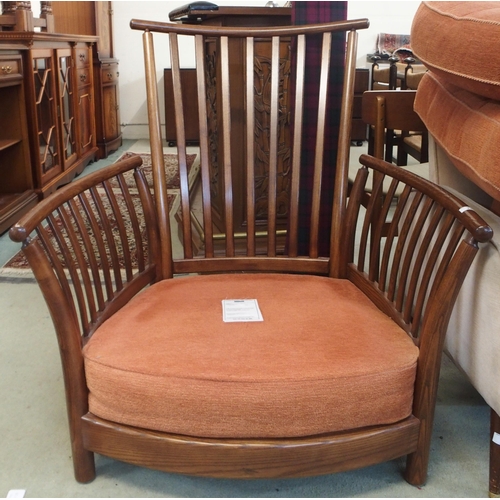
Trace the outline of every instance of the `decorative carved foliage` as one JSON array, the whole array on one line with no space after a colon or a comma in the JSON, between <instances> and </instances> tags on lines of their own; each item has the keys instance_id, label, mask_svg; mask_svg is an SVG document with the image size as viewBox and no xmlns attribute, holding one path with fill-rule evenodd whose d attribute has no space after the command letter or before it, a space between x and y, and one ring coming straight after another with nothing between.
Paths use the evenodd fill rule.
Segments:
<instances>
[{"instance_id":1,"label":"decorative carved foliage","mask_svg":"<svg viewBox=\"0 0 500 500\"><path fill-rule=\"evenodd\" d=\"M269 160L270 149L271 91L271 59L257 54L254 61L255 109L255 179L256 201L256 215L258 219L267 219L268 184ZM291 151L289 137L289 85L291 68L289 56L280 58L279 77L278 153L277 206L277 217L285 217L288 212L289 197L291 177L290 173L291 161Z\"/></svg>"},{"instance_id":2,"label":"decorative carved foliage","mask_svg":"<svg viewBox=\"0 0 500 500\"><path fill-rule=\"evenodd\" d=\"M218 200L219 184L218 146L217 99L216 68L216 52L207 50L205 60L206 96L207 104L208 126L208 136L210 167L210 188L212 200Z\"/></svg>"},{"instance_id":3,"label":"decorative carved foliage","mask_svg":"<svg viewBox=\"0 0 500 500\"><path fill-rule=\"evenodd\" d=\"M254 99L253 104L255 112L254 145L255 161L254 167L255 183L255 215L258 223L264 224L268 217L268 205L271 109L271 61L268 43L256 44L254 59ZM289 109L289 89L291 68L288 44L283 44L280 48L278 122L277 205L277 217L283 220L288 216L291 177L291 159ZM213 208L224 218L218 203L223 195L222 190L220 139L218 129L222 125L217 109L221 104L218 100L217 72L220 71L217 48L213 42L208 42L205 51L205 67L210 173L210 188ZM232 152L233 172L241 173L245 171L244 159L240 165L241 156ZM243 117L235 115L232 120L233 127ZM238 147L231 143L231 148Z\"/></svg>"}]
</instances>

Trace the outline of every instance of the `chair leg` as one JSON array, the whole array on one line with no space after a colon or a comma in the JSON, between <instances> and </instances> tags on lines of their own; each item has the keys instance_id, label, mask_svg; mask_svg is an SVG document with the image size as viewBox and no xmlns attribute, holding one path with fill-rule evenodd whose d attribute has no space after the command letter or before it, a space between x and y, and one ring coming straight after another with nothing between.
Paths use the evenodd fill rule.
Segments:
<instances>
[{"instance_id":1,"label":"chair leg","mask_svg":"<svg viewBox=\"0 0 500 500\"><path fill-rule=\"evenodd\" d=\"M75 480L81 483L88 483L94 480L96 476L95 466L94 453L88 450L84 447L83 440L82 424L81 417L77 416L74 422L70 417L70 436Z\"/></svg>"},{"instance_id":2,"label":"chair leg","mask_svg":"<svg viewBox=\"0 0 500 500\"><path fill-rule=\"evenodd\" d=\"M413 453L407 456L406 468L404 475L405 480L410 484L414 486L421 486L425 484L427 477L428 466L430 451L430 439L428 439L429 442L422 445L420 443L417 450ZM418 440L421 441L422 437Z\"/></svg>"},{"instance_id":3,"label":"chair leg","mask_svg":"<svg viewBox=\"0 0 500 500\"><path fill-rule=\"evenodd\" d=\"M500 498L500 416L491 408L490 433L490 460L489 483L489 498Z\"/></svg>"},{"instance_id":4,"label":"chair leg","mask_svg":"<svg viewBox=\"0 0 500 500\"><path fill-rule=\"evenodd\" d=\"M404 148L403 139L400 140L402 141L398 144L397 149L397 159L396 164L399 166L406 166L408 163L408 155Z\"/></svg>"},{"instance_id":5,"label":"chair leg","mask_svg":"<svg viewBox=\"0 0 500 500\"><path fill-rule=\"evenodd\" d=\"M390 162L388 163L393 163L393 157L394 135L394 131L389 129L386 130L385 151L385 161Z\"/></svg>"},{"instance_id":6,"label":"chair leg","mask_svg":"<svg viewBox=\"0 0 500 500\"><path fill-rule=\"evenodd\" d=\"M96 476L94 456L94 453L84 449L82 449L77 452L73 446L73 462L75 479L80 483L88 483L93 481Z\"/></svg>"}]
</instances>

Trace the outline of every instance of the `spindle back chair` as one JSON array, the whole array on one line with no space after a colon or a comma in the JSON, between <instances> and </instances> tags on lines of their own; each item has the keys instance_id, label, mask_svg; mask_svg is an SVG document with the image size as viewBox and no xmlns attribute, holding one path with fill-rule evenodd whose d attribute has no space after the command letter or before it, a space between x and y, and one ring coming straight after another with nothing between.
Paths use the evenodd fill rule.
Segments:
<instances>
[{"instance_id":1,"label":"spindle back chair","mask_svg":"<svg viewBox=\"0 0 500 500\"><path fill-rule=\"evenodd\" d=\"M132 20L131 27L143 31L147 94L154 186L148 185L139 156L123 160L73 182L42 202L10 230L11 238L20 241L43 293L54 322L62 358L75 477L83 483L95 477L94 452L142 466L179 473L232 478L293 477L331 473L361 467L408 455L406 478L411 484L423 484L426 475L443 339L456 296L480 242L491 238L491 230L476 214L437 186L384 162L365 155L348 197L349 134L353 96L357 30L368 26L367 20L278 28L221 28ZM169 40L174 88L181 200L180 222L183 253L174 259L169 200L164 171L153 35L163 42ZM197 252L193 244L193 195L188 186L178 48L180 35L194 37L199 105L203 248ZM329 71L331 38L347 36L339 132L329 126L329 87L336 79ZM316 99L315 158L304 162L302 128L304 99ZM331 209L330 254L319 255L320 210L325 192L335 192ZM303 68L311 46L319 57L316 89ZM237 198L243 195L244 231L236 235ZM299 249L300 225L305 219L308 230L305 253ZM338 144L336 162L325 161L324 150L333 142ZM323 170L335 168L335 179L322 191ZM366 210L363 206L368 176L376 173ZM231 64L243 65L242 80L229 78ZM243 114L232 105L235 94L243 98ZM227 316L227 307L251 307ZM261 43L271 47L270 53L258 55ZM233 49L244 53L243 61L230 56ZM239 119L244 136L233 136ZM217 249L215 234L222 234L222 249ZM389 178L389 190L380 188Z\"/></svg>"},{"instance_id":2,"label":"spindle back chair","mask_svg":"<svg viewBox=\"0 0 500 500\"><path fill-rule=\"evenodd\" d=\"M367 91L363 94L362 103L362 119L373 129L373 157L384 158L388 156L393 156L392 144L386 142L386 129L395 129L399 131L396 144L397 150L397 166L406 166L408 153L422 163L426 163L428 154L427 128L413 108L413 104L416 96L416 90L400 90L396 91L384 90L382 91Z\"/></svg>"}]
</instances>

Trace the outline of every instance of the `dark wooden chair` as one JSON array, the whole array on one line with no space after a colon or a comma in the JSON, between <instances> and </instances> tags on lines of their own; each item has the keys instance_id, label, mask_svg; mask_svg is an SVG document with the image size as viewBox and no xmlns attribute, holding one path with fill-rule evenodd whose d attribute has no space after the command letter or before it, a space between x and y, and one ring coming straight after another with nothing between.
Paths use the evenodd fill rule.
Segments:
<instances>
[{"instance_id":1,"label":"dark wooden chair","mask_svg":"<svg viewBox=\"0 0 500 500\"><path fill-rule=\"evenodd\" d=\"M217 28L133 20L131 27L143 31L154 189L150 189L137 156L121 161L73 182L42 202L9 231L12 238L21 243L42 291L54 322L62 358L75 477L80 483L95 479L94 452L141 466L179 473L232 478L294 477L339 472L407 456L406 479L414 485L425 483L443 342L448 320L462 282L481 242L491 238L491 230L479 217L446 191L400 168L364 154L348 199L350 128L356 57L356 30L367 27L366 19L319 25L262 29ZM179 35L194 36L198 85L202 205L205 242L203 252L194 256L190 215L193 201L188 188L178 49ZM181 194L182 256L174 259L161 138L153 39L168 41L171 53ZM330 38L347 34L347 47L337 165L323 164L322 151L330 137L324 137ZM318 226L322 170L336 168L329 257L318 256ZM318 98L316 150L312 167L301 160L303 93ZM303 88L305 51L310 35L322 39L319 88ZM236 238L233 225L234 169L243 169L246 232ZM230 45L244 46L245 82L229 82ZM283 76L293 59L294 114L283 116L286 85ZM299 255L297 225L304 209L309 221L308 253ZM224 253L214 255L214 218L224 219ZM301 200L302 169L312 170L312 199ZM243 117L235 117L230 103L234 92L243 92L246 104ZM284 156L281 121L290 118L291 149ZM256 131L267 136L268 154L257 156L255 146ZM247 131L242 141L232 136L232 121L242 118ZM376 174L367 209L361 207L369 174ZM223 321L224 300L229 308L237 306L235 322ZM223 218L211 201L223 191ZM283 58L281 40L295 51L292 59ZM245 162L233 165L233 153L243 149ZM256 55L260 44L267 42L271 47L269 55ZM215 92L214 77L218 77L222 92ZM238 302L256 298L263 322L254 302ZM390 225L385 237L380 236L384 225ZM388 191L380 189L388 178Z\"/></svg>"},{"instance_id":2,"label":"dark wooden chair","mask_svg":"<svg viewBox=\"0 0 500 500\"><path fill-rule=\"evenodd\" d=\"M395 90L401 87L402 81L399 74L398 76L400 63L398 56L392 56L385 60L383 65L380 64L383 59L379 56L372 56L371 81L370 90ZM392 151L394 146L398 143L400 136L400 131L391 129L385 130L385 141L387 145L385 160L389 162L393 162ZM373 155L373 128L369 126L368 143L368 154Z\"/></svg>"},{"instance_id":3,"label":"dark wooden chair","mask_svg":"<svg viewBox=\"0 0 500 500\"><path fill-rule=\"evenodd\" d=\"M401 132L399 138L396 164L401 165L407 165L408 154L421 163L425 163L429 161L428 152L428 135L426 130L408 130L406 129ZM417 90L419 85L427 70L422 64L418 64L414 58L410 57L405 59L406 66L404 72L404 78L401 87L402 90Z\"/></svg>"},{"instance_id":4,"label":"dark wooden chair","mask_svg":"<svg viewBox=\"0 0 500 500\"><path fill-rule=\"evenodd\" d=\"M401 86L401 78L398 77L398 66L399 58L396 56L391 56L385 61L379 56L371 56L372 63L371 74L371 83L370 90L394 90ZM381 61L385 63L381 67Z\"/></svg>"},{"instance_id":5,"label":"dark wooden chair","mask_svg":"<svg viewBox=\"0 0 500 500\"><path fill-rule=\"evenodd\" d=\"M400 87L404 90L417 90L420 81L424 75L427 71L427 68L422 64L417 64L417 62L414 58L410 57L403 61L407 64L404 70L404 78Z\"/></svg>"},{"instance_id":6,"label":"dark wooden chair","mask_svg":"<svg viewBox=\"0 0 500 500\"><path fill-rule=\"evenodd\" d=\"M372 146L370 152L374 157L381 158L393 157L393 149L396 145L396 158L395 163L399 166L407 166L409 154L420 163L428 163L428 134L425 125L414 110L413 105L416 94L416 90L383 91L368 91L363 94L362 103L362 119L369 125L373 132ZM387 142L387 130L398 130L397 142Z\"/></svg>"}]
</instances>

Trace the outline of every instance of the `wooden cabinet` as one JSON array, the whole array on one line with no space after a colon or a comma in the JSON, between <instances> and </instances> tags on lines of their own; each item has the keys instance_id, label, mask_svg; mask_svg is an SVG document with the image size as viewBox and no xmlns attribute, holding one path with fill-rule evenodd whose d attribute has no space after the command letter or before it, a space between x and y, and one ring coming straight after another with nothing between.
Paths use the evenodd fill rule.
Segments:
<instances>
[{"instance_id":1,"label":"wooden cabinet","mask_svg":"<svg viewBox=\"0 0 500 500\"><path fill-rule=\"evenodd\" d=\"M109 153L119 148L122 142L119 100L119 62L114 57L112 11L112 1L100 1L98 2L90 2L94 7L96 30L98 41L95 47L94 58L94 81L97 96L95 106L97 122L97 143L101 158L107 157ZM80 2L65 2L71 4Z\"/></svg>"},{"instance_id":2,"label":"wooden cabinet","mask_svg":"<svg viewBox=\"0 0 500 500\"><path fill-rule=\"evenodd\" d=\"M30 161L26 111L25 106L22 57L20 53L0 54L0 196L0 233L4 232L39 201L34 189Z\"/></svg>"},{"instance_id":3,"label":"wooden cabinet","mask_svg":"<svg viewBox=\"0 0 500 500\"><path fill-rule=\"evenodd\" d=\"M193 144L199 144L199 122L198 103L196 69L181 69L181 83L183 90L183 104L185 119L185 126L186 142ZM177 139L176 135L175 122L172 74L171 69L164 69L165 125L165 137L169 146L174 146Z\"/></svg>"},{"instance_id":4,"label":"wooden cabinet","mask_svg":"<svg viewBox=\"0 0 500 500\"><path fill-rule=\"evenodd\" d=\"M107 157L109 153L117 149L121 145L122 141L119 108L119 85L118 87L119 75L118 62L114 59L103 59L96 62L94 79L97 96L95 107L96 113L96 128L98 140L97 144L99 148L101 158Z\"/></svg>"},{"instance_id":5,"label":"wooden cabinet","mask_svg":"<svg viewBox=\"0 0 500 500\"><path fill-rule=\"evenodd\" d=\"M96 145L95 117L94 110L94 104L95 98L94 94L93 79L92 52L90 48L85 48L77 45L75 50L76 54L76 58L77 102L78 111L77 134L78 140L77 144L78 152L81 156L85 154Z\"/></svg>"},{"instance_id":6,"label":"wooden cabinet","mask_svg":"<svg viewBox=\"0 0 500 500\"><path fill-rule=\"evenodd\" d=\"M80 42L56 44L62 46L55 48L37 48L37 44L25 53L26 66L30 68L30 73L26 78L26 97L31 147L31 155L36 189L43 198L62 185L68 182L84 169L87 164L95 159L97 151L95 140L92 75L92 52L90 43Z\"/></svg>"},{"instance_id":7,"label":"wooden cabinet","mask_svg":"<svg viewBox=\"0 0 500 500\"><path fill-rule=\"evenodd\" d=\"M34 18L29 2L2 2L2 14L0 21L0 233L4 232L41 199L70 181L98 156L104 157L121 145L118 88L118 61L113 59L112 14L111 2L62 2L41 2L41 18Z\"/></svg>"},{"instance_id":8,"label":"wooden cabinet","mask_svg":"<svg viewBox=\"0 0 500 500\"><path fill-rule=\"evenodd\" d=\"M68 37L64 35L32 32L0 31L0 233L5 232L22 214L60 186L69 182L97 157L94 112L92 49L95 37Z\"/></svg>"},{"instance_id":9,"label":"wooden cabinet","mask_svg":"<svg viewBox=\"0 0 500 500\"><path fill-rule=\"evenodd\" d=\"M112 10L112 1L76 1L59 1L51 3L56 32L71 34L96 36L96 42L93 46L93 70L94 102L96 133L96 143L99 150L99 158L105 158L122 144L122 140L119 109L119 77L118 60L114 58Z\"/></svg>"}]
</instances>

